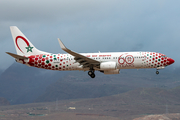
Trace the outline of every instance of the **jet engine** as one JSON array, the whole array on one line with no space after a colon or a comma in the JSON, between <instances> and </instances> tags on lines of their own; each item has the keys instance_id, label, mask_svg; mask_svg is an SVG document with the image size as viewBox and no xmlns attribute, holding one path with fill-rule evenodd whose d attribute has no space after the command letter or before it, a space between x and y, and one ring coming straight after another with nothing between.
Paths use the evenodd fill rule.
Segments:
<instances>
[{"instance_id":1,"label":"jet engine","mask_svg":"<svg viewBox=\"0 0 180 120\"><path fill-rule=\"evenodd\" d=\"M115 62L104 62L100 64L100 69L103 70L116 70L117 68L117 63Z\"/></svg>"}]
</instances>

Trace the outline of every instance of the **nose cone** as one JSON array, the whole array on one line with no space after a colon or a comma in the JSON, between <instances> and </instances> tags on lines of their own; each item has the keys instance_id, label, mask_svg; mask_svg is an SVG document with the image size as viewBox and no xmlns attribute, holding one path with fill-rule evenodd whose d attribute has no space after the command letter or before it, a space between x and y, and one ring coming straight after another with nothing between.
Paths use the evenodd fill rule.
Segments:
<instances>
[{"instance_id":1,"label":"nose cone","mask_svg":"<svg viewBox=\"0 0 180 120\"><path fill-rule=\"evenodd\" d=\"M175 61L173 59L169 58L167 59L168 63L167 64L169 65L174 63Z\"/></svg>"}]
</instances>

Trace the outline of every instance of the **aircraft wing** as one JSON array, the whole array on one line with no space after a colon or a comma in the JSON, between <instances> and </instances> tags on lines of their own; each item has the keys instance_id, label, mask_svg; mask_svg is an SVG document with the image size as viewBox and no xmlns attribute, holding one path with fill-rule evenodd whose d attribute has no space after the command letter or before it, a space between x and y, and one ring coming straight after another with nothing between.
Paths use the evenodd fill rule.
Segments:
<instances>
[{"instance_id":1,"label":"aircraft wing","mask_svg":"<svg viewBox=\"0 0 180 120\"><path fill-rule=\"evenodd\" d=\"M17 59L28 59L28 57L26 57L19 55L8 52L5 52L8 54L13 57Z\"/></svg>"},{"instance_id":2,"label":"aircraft wing","mask_svg":"<svg viewBox=\"0 0 180 120\"><path fill-rule=\"evenodd\" d=\"M75 57L74 60L75 58L76 62L81 63L79 64L83 65L83 68L91 67L95 67L99 68L100 66L100 62L96 60L92 59L80 54L70 50L67 48L65 46L59 38L58 39L61 49Z\"/></svg>"}]
</instances>

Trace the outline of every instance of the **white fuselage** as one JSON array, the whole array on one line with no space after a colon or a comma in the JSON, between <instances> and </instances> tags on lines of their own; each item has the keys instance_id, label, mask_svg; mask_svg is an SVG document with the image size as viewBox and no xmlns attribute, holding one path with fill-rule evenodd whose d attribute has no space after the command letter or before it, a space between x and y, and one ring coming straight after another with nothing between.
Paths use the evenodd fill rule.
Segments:
<instances>
[{"instance_id":1,"label":"white fuselage","mask_svg":"<svg viewBox=\"0 0 180 120\"><path fill-rule=\"evenodd\" d=\"M150 68L163 68L168 65L168 57L160 53L152 52L116 52L110 53L112 52L109 52L105 53L80 53L80 54L92 59L93 59L102 63L115 62L116 64L116 68L114 69L131 69ZM82 64L81 66L75 59L74 61L74 56L73 56L69 54L43 54L39 55L32 55L27 57L30 58L26 61L20 59L16 61L27 65L30 66L47 69L63 71L70 70L83 70L85 71L90 69L88 68L84 68ZM105 70L103 69L94 67L95 70ZM104 69L107 70L109 69Z\"/></svg>"},{"instance_id":2,"label":"white fuselage","mask_svg":"<svg viewBox=\"0 0 180 120\"><path fill-rule=\"evenodd\" d=\"M94 73L96 70L104 73L105 74L119 74L120 69L134 69L149 68L153 68L162 69L171 64L174 63L174 60L170 58L165 56L164 54L153 52L121 52L93 53L78 53L71 50L66 47L60 39L58 39L61 49L68 53L69 54L53 54L41 51L36 48L16 26L11 26L10 28L12 35L17 54L9 53L11 52L5 52L16 59L16 61L27 65L30 66L46 69L53 70L65 71L76 70L82 70L84 71L89 70L88 74L91 78L95 78L95 74ZM155 74L159 74L158 70Z\"/></svg>"}]
</instances>

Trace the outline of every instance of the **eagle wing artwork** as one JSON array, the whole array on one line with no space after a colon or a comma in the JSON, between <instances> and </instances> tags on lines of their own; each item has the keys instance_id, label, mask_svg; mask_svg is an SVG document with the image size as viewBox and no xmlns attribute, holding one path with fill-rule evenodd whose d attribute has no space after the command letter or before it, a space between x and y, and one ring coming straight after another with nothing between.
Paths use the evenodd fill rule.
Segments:
<instances>
[{"instance_id":1,"label":"eagle wing artwork","mask_svg":"<svg viewBox=\"0 0 180 120\"><path fill-rule=\"evenodd\" d=\"M99 71L105 74L119 74L120 69L139 69L152 68L156 68L156 74L159 74L159 69L162 69L169 65L170 65L175 62L172 58L170 58L163 54L155 52L120 52L88 53L79 53L72 51L69 49L65 47L65 46L60 39L58 39L60 46L64 51L68 53L69 54L54 54L38 50L25 36L16 26L11 26L10 28L15 46L17 54L9 53L11 52L6 52L6 53L15 58L16 61L23 64L34 67L52 70L65 71L77 70L88 71L88 75L92 78L95 78L95 71Z\"/></svg>"}]
</instances>

